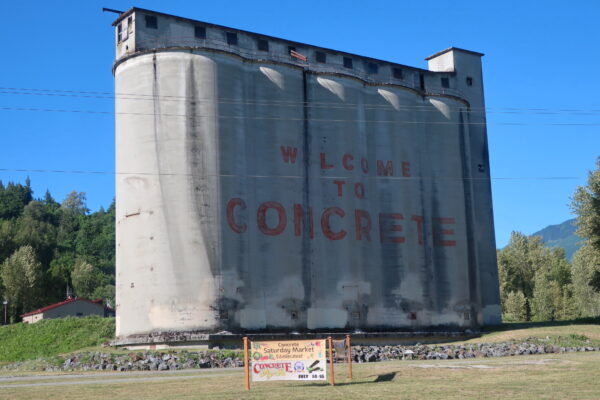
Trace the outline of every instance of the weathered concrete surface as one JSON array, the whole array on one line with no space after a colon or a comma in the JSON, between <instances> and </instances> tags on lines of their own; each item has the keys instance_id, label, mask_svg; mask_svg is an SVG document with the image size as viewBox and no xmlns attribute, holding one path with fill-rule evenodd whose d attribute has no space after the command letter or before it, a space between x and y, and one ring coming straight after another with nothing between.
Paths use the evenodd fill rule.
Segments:
<instances>
[{"instance_id":1,"label":"weathered concrete surface","mask_svg":"<svg viewBox=\"0 0 600 400\"><path fill-rule=\"evenodd\" d=\"M249 49L226 51L220 48L170 46L149 52L147 41L143 49L119 59L115 67L117 184L117 336L173 331L372 330L415 330L434 327L470 328L500 320L480 56L455 49L438 56L444 60L430 63L441 70L449 70L454 95L426 85L439 79L439 73L413 69L405 73L411 84L359 79L358 72L295 62L281 63L277 55L253 56ZM181 24L187 22L161 17L158 27ZM416 87L421 74L426 86L421 92ZM149 36L136 25L137 38ZM470 86L464 84L466 76L473 78Z\"/></svg>"}]
</instances>

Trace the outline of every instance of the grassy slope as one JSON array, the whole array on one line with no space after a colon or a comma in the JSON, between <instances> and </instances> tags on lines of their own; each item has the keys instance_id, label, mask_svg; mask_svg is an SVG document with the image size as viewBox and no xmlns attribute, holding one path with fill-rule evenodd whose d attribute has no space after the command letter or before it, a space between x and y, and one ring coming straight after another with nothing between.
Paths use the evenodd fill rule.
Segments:
<instances>
[{"instance_id":1,"label":"grassy slope","mask_svg":"<svg viewBox=\"0 0 600 400\"><path fill-rule=\"evenodd\" d=\"M559 336L564 337L576 335L584 336L594 341L600 341L600 320L595 320L591 319L587 321L582 320L574 321L543 322L541 323L523 323L505 324L485 332L480 338L473 339L469 342L502 342L514 340L521 340L529 337L544 338L548 336Z\"/></svg>"},{"instance_id":2,"label":"grassy slope","mask_svg":"<svg viewBox=\"0 0 600 400\"><path fill-rule=\"evenodd\" d=\"M17 324L0 327L0 362L9 362L35 359L41 357L47 358L88 348L98 346L114 337L114 318L86 317L45 320L35 324ZM593 345L600 345L600 319L595 319L586 320L537 323L507 324L491 328L480 337L466 341L465 343L484 343L517 341L532 337L543 339L547 337L553 338L550 344L562 346L578 346L585 345L585 339L590 339ZM106 348L101 351L112 351Z\"/></svg>"},{"instance_id":3,"label":"grassy slope","mask_svg":"<svg viewBox=\"0 0 600 400\"><path fill-rule=\"evenodd\" d=\"M31 325L22 323L0 327L0 362L19 361L41 357L48 357L63 353L69 352L92 346L97 346L113 338L115 327L113 318L85 317L87 318L69 318L49 320L44 320Z\"/></svg>"}]
</instances>

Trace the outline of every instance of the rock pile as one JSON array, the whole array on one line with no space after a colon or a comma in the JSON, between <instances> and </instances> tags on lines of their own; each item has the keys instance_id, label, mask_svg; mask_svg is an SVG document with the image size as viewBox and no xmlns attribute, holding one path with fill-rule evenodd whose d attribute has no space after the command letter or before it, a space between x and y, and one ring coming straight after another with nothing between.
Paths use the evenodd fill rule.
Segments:
<instances>
[{"instance_id":1,"label":"rock pile","mask_svg":"<svg viewBox=\"0 0 600 400\"><path fill-rule=\"evenodd\" d=\"M499 343L488 343L465 345L450 345L438 346L430 345L398 346L353 346L352 353L354 362L360 363L365 362L373 362L389 360L435 360L458 359L485 357L503 357L507 356L574 352L599 351L599 347L589 346L564 347L525 341L523 342Z\"/></svg>"},{"instance_id":2,"label":"rock pile","mask_svg":"<svg viewBox=\"0 0 600 400\"><path fill-rule=\"evenodd\" d=\"M29 362L14 363L1 367L5 370L16 370L20 369L54 371L80 371L97 370L120 371L158 371L197 368L222 368L243 367L243 353L239 351L224 350L216 351L156 351L134 352L128 354L105 352L83 352L70 355L65 358L40 359ZM530 338L522 342L488 343L461 345L418 345L353 346L352 355L354 362L359 363L393 360L438 360L486 357L501 357L519 355L582 352L600 350L588 341L585 346L564 347L556 346L535 338Z\"/></svg>"}]
</instances>

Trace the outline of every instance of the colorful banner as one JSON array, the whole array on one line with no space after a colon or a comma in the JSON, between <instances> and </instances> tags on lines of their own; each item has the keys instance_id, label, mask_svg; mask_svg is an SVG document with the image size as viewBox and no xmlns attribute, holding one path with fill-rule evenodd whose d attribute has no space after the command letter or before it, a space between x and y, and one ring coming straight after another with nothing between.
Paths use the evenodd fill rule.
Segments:
<instances>
[{"instance_id":1,"label":"colorful banner","mask_svg":"<svg viewBox=\"0 0 600 400\"><path fill-rule=\"evenodd\" d=\"M326 340L299 340L297 341L285 341L251 342L251 375L253 381L294 380L327 380Z\"/></svg>"}]
</instances>

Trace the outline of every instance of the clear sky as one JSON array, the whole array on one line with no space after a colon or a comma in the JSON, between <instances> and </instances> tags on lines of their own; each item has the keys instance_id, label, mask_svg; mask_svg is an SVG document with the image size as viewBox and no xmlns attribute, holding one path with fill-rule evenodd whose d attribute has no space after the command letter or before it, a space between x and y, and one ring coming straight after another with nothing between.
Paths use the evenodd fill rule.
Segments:
<instances>
[{"instance_id":1,"label":"clear sky","mask_svg":"<svg viewBox=\"0 0 600 400\"><path fill-rule=\"evenodd\" d=\"M72 190L86 192L90 210L108 206L114 197L114 129L112 63L114 56L114 31L111 24L117 15L101 12L102 6L122 10L135 6L414 66L426 68L425 57L452 45L485 53L483 60L496 231L498 248L505 245L512 229L530 234L550 224L559 223L572 217L568 204L577 185L582 185L600 153L600 105L598 101L600 56L598 21L600 2L594 1L452 1L302 1L142 1L134 2L116 0L40 1L2 3L0 82L0 179L4 182L31 179L35 197L42 197L48 188L59 202ZM89 110L99 114L47 111L22 111L15 108ZM57 96L57 90L99 93L79 93L81 97ZM94 171L99 173L78 173L57 171Z\"/></svg>"}]
</instances>

